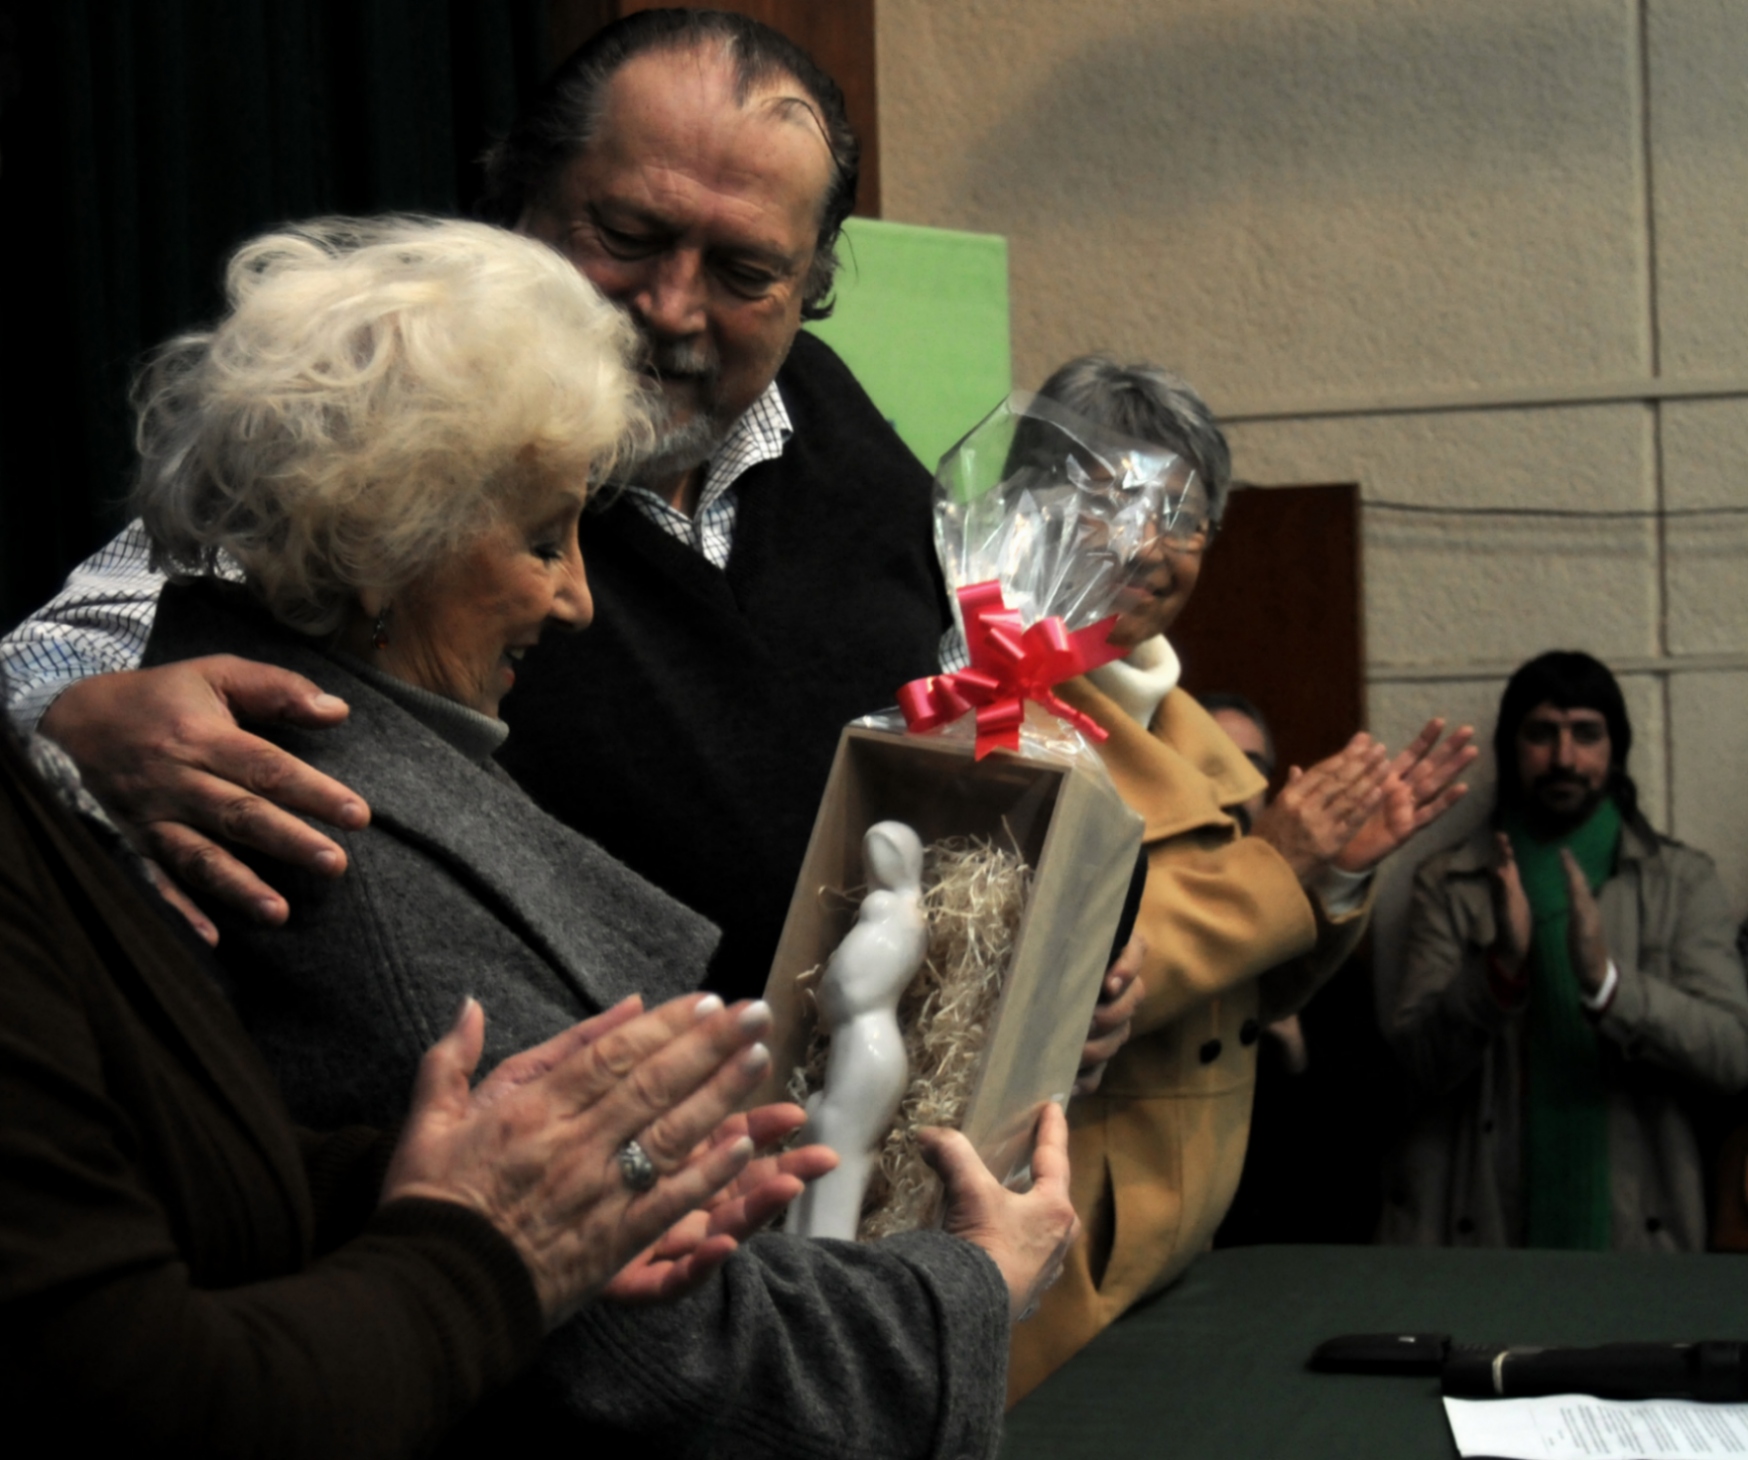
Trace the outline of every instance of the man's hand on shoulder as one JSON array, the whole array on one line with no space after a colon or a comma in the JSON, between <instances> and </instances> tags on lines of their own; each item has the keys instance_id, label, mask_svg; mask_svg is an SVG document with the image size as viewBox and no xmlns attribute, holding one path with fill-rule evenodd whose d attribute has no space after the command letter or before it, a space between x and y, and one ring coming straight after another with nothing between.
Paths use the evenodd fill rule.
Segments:
<instances>
[{"instance_id":1,"label":"man's hand on shoulder","mask_svg":"<svg viewBox=\"0 0 1748 1460\"><path fill-rule=\"evenodd\" d=\"M276 721L317 729L344 721L349 707L299 674L229 656L214 656L161 667L89 677L64 690L44 714L39 728L71 754L89 788L129 830L146 852L198 895L229 903L264 923L277 924L289 915L285 899L227 851L223 843L238 843L321 875L338 876L346 869L346 855L336 843L299 819L297 812L349 830L368 824L369 809L358 794L240 726L239 721Z\"/></svg>"}]
</instances>

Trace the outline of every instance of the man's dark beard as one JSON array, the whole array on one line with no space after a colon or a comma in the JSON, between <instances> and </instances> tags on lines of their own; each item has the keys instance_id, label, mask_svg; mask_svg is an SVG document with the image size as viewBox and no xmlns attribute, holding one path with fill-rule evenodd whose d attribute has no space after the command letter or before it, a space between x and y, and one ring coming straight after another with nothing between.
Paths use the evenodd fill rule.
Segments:
<instances>
[{"instance_id":1,"label":"man's dark beard","mask_svg":"<svg viewBox=\"0 0 1748 1460\"><path fill-rule=\"evenodd\" d=\"M1586 822L1609 792L1609 786L1606 780L1601 788L1591 789L1582 778L1568 772L1550 771L1536 778L1527 791L1524 801L1525 816L1534 835L1543 840L1564 835ZM1550 786L1568 784L1583 788L1587 792L1572 812L1558 811L1546 805L1540 797L1541 790Z\"/></svg>"}]
</instances>

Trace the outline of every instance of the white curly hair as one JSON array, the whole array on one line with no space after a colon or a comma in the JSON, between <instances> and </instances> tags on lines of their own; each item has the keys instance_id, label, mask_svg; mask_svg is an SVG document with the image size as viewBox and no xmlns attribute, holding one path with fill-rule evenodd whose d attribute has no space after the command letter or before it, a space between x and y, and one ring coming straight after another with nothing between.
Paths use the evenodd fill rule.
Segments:
<instances>
[{"instance_id":1,"label":"white curly hair","mask_svg":"<svg viewBox=\"0 0 1748 1460\"><path fill-rule=\"evenodd\" d=\"M389 598L512 513L555 491L581 495L624 453L647 441L650 429L631 361L637 344L633 327L572 266L544 245L486 224L402 217L318 220L261 236L239 248L226 269L228 312L214 329L175 338L156 353L134 386L139 466L132 500L152 540L155 565L177 574L211 573L223 555L239 563L255 593L279 621L312 634L336 632L367 589Z\"/></svg>"}]
</instances>

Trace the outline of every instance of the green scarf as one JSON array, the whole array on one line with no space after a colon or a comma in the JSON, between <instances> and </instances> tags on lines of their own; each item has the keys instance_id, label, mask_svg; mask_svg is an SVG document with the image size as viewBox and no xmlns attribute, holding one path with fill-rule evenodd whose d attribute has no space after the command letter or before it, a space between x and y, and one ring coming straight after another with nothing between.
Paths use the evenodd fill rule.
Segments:
<instances>
[{"instance_id":1,"label":"green scarf","mask_svg":"<svg viewBox=\"0 0 1748 1460\"><path fill-rule=\"evenodd\" d=\"M1524 1136L1525 1244L1532 1247L1605 1250L1612 1246L1612 1212L1606 1090L1599 1042L1592 1022L1580 1004L1581 989L1569 953L1570 904L1560 850L1569 847L1595 894L1614 872L1622 822L1612 797L1603 799L1588 819L1565 836L1543 843L1530 835L1521 813L1513 813L1505 822L1533 919L1529 1004L1526 1013L1526 1113Z\"/></svg>"}]
</instances>

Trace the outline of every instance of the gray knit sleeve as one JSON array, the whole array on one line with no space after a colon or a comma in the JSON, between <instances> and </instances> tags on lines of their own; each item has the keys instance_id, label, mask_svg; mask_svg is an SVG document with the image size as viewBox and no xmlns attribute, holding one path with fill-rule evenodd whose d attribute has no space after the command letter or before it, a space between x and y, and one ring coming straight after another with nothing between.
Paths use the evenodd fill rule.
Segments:
<instances>
[{"instance_id":1,"label":"gray knit sleeve","mask_svg":"<svg viewBox=\"0 0 1748 1460\"><path fill-rule=\"evenodd\" d=\"M598 1303L549 1339L541 1369L588 1432L635 1435L642 1455L707 1454L719 1460L908 1460L979 1460L996 1454L1005 1394L1009 1323L1008 1291L994 1263L971 1243L936 1232L917 1232L871 1244L809 1240L768 1233L750 1240L700 1289L673 1303L643 1308Z\"/></svg>"}]
</instances>

